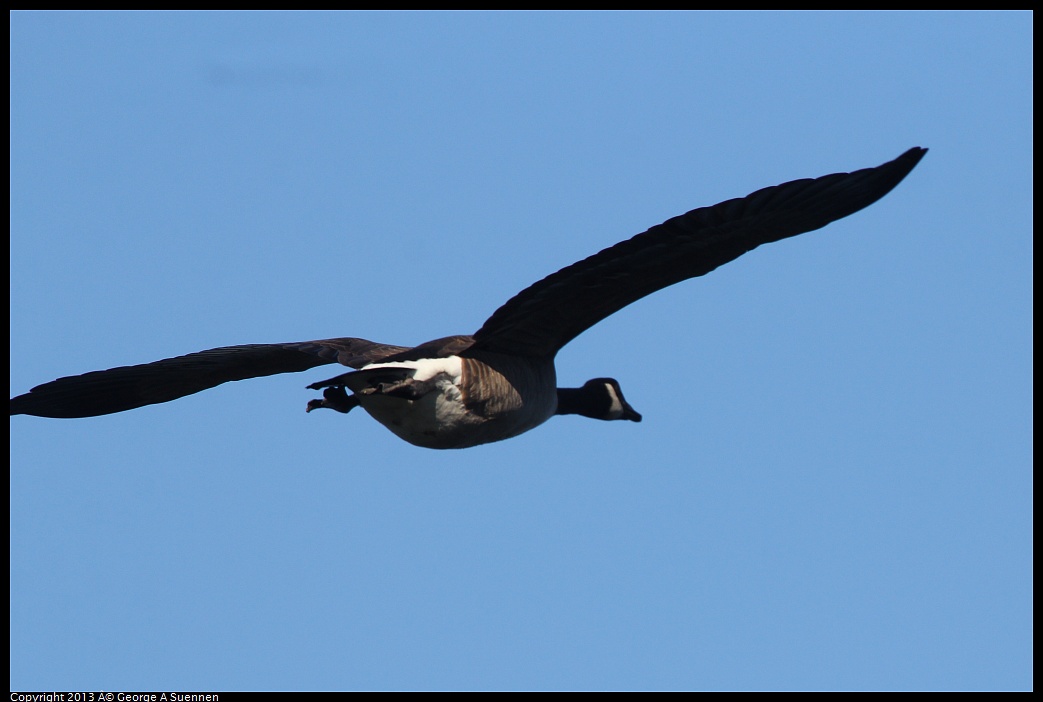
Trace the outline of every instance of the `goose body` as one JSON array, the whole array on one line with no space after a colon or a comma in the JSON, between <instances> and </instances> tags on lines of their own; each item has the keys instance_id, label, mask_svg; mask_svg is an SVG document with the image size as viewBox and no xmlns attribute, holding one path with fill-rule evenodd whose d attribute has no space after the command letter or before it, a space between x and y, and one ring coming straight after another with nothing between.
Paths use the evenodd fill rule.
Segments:
<instances>
[{"instance_id":1,"label":"goose body","mask_svg":"<svg viewBox=\"0 0 1043 702\"><path fill-rule=\"evenodd\" d=\"M556 414L577 414L597 419L640 421L642 417L628 404L616 379L596 378L577 388L557 388L554 365L555 354L578 334L636 300L688 278L700 276L758 246L817 229L868 206L888 193L915 167L927 150L916 147L882 166L787 183L683 214L556 272L523 290L498 308L474 335L445 337L414 347L394 346L351 337L300 342L222 347L139 365L120 367L57 379L11 399L10 413L69 419L103 415L174 400L230 381L305 370L334 362L354 370L308 386L324 394L308 403L307 410L326 408L345 413L358 406L407 442L426 448L464 448L510 438L534 428Z\"/></svg>"},{"instance_id":2,"label":"goose body","mask_svg":"<svg viewBox=\"0 0 1043 702\"><path fill-rule=\"evenodd\" d=\"M356 401L364 410L398 436L412 444L428 448L463 448L513 437L541 424L555 414L558 406L553 362L533 364L521 359L479 352L476 357L453 355L441 358L368 364L359 371L309 386L315 388L332 388L332 394L340 395L342 386L354 392L348 402ZM312 402L308 411L321 407L341 408L325 399Z\"/></svg>"}]
</instances>

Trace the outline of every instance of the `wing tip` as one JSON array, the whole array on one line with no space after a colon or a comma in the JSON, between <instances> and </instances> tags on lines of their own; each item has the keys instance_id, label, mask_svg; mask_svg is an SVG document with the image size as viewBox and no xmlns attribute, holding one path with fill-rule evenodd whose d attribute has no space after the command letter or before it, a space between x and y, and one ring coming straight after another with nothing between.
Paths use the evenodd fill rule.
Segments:
<instances>
[{"instance_id":1,"label":"wing tip","mask_svg":"<svg viewBox=\"0 0 1043 702\"><path fill-rule=\"evenodd\" d=\"M912 170L920 161L925 156L929 149L925 147L915 146L906 151L895 160L895 162L903 162L907 167L907 172Z\"/></svg>"}]
</instances>

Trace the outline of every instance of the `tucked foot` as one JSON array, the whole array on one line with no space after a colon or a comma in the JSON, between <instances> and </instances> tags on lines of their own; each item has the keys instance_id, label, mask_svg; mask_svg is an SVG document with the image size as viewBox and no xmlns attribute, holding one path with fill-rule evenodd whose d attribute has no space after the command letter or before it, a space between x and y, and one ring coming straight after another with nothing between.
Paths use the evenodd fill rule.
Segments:
<instances>
[{"instance_id":1,"label":"tucked foot","mask_svg":"<svg viewBox=\"0 0 1043 702\"><path fill-rule=\"evenodd\" d=\"M342 413L347 413L352 409L360 404L358 400L352 396L348 396L343 387L327 387L323 393L323 399L317 399L309 401L306 407L306 412L310 412L315 409L324 408L332 409Z\"/></svg>"},{"instance_id":2,"label":"tucked foot","mask_svg":"<svg viewBox=\"0 0 1043 702\"><path fill-rule=\"evenodd\" d=\"M418 400L428 393L436 389L436 384L431 381L417 381L410 378L405 380L392 383L378 383L374 388L368 388L362 392L369 390L373 393L409 400Z\"/></svg>"}]
</instances>

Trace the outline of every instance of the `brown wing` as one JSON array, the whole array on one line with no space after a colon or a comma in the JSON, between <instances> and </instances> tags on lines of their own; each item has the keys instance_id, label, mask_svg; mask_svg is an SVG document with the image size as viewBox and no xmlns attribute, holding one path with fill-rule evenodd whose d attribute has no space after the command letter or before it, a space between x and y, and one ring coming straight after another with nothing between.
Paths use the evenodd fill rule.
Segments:
<instances>
[{"instance_id":1,"label":"brown wing","mask_svg":"<svg viewBox=\"0 0 1043 702\"><path fill-rule=\"evenodd\" d=\"M730 200L683 214L563 269L526 288L498 309L474 335L475 349L533 356L551 356L586 329L644 296L684 280L705 274L763 244L815 230L872 204L893 189L919 162L927 150L917 147L878 167L794 181L757 191L744 198Z\"/></svg>"},{"instance_id":2,"label":"brown wing","mask_svg":"<svg viewBox=\"0 0 1043 702\"><path fill-rule=\"evenodd\" d=\"M356 369L382 358L405 351L406 347L386 345L355 338L340 338L296 343L245 345L216 348L146 364L120 367L63 378L35 387L29 392L10 400L10 415L21 414L58 418L75 418L103 415L169 401L205 390L227 382L284 373L299 372L321 365L339 363Z\"/></svg>"}]
</instances>

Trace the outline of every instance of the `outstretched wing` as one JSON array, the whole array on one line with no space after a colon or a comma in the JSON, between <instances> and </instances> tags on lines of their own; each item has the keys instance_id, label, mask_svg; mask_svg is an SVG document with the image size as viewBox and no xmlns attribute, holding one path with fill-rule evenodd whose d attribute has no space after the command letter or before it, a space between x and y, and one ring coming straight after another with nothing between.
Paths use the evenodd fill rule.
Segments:
<instances>
[{"instance_id":1,"label":"outstretched wing","mask_svg":"<svg viewBox=\"0 0 1043 702\"><path fill-rule=\"evenodd\" d=\"M891 162L872 168L794 181L756 191L744 198L734 199L683 214L563 269L526 288L498 309L474 336L476 349L531 356L551 356L582 332L640 298L681 281L707 273L760 245L815 230L872 204L893 189L919 162L927 150L916 146Z\"/></svg>"},{"instance_id":2,"label":"outstretched wing","mask_svg":"<svg viewBox=\"0 0 1043 702\"><path fill-rule=\"evenodd\" d=\"M61 378L34 388L29 392L10 400L10 415L23 414L56 418L74 418L104 415L177 399L228 382L283 373L299 372L321 365L339 363L356 369L380 359L405 351L406 347L386 345L355 338L341 338L296 343L243 345L217 348L145 364L120 367Z\"/></svg>"}]
</instances>

